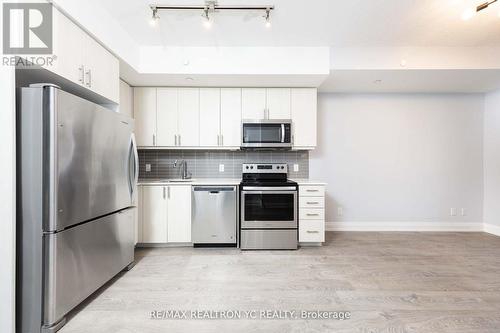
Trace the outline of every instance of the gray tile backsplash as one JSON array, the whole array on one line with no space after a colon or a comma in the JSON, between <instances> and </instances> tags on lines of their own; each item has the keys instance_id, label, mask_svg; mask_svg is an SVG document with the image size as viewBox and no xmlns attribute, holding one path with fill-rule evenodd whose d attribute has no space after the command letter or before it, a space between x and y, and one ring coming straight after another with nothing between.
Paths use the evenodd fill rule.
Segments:
<instances>
[{"instance_id":1,"label":"gray tile backsplash","mask_svg":"<svg viewBox=\"0 0 500 333\"><path fill-rule=\"evenodd\" d=\"M257 163L261 162L278 163L287 163L289 167L289 178L308 178L309 174L309 151L224 151L202 150L139 150L139 179L146 179L180 178L180 168L174 168L174 160L186 160L188 167L188 171L192 173L193 178L240 178L241 176L243 163ZM299 169L298 173L293 171L293 164L299 164ZM219 164L224 164L224 172L219 172ZM146 164L150 164L151 171L146 172Z\"/></svg>"}]
</instances>

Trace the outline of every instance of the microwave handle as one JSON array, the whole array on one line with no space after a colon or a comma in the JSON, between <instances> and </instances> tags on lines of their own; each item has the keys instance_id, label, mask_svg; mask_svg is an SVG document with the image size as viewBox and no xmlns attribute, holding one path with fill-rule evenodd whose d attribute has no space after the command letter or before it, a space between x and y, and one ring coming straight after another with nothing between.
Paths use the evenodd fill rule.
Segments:
<instances>
[{"instance_id":1,"label":"microwave handle","mask_svg":"<svg viewBox=\"0 0 500 333\"><path fill-rule=\"evenodd\" d=\"M285 141L285 125L283 124L281 124L281 143L284 143Z\"/></svg>"}]
</instances>

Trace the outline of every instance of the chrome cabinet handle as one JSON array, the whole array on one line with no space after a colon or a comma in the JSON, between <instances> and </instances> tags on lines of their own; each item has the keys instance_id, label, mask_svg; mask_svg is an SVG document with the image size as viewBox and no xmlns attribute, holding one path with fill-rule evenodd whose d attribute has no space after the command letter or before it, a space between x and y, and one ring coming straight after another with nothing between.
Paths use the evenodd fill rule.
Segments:
<instances>
[{"instance_id":1,"label":"chrome cabinet handle","mask_svg":"<svg viewBox=\"0 0 500 333\"><path fill-rule=\"evenodd\" d=\"M78 69L80 73L79 78L79 82L83 84L84 84L84 67L83 65L78 68Z\"/></svg>"},{"instance_id":2,"label":"chrome cabinet handle","mask_svg":"<svg viewBox=\"0 0 500 333\"><path fill-rule=\"evenodd\" d=\"M313 231L307 230L307 233L313 234L317 234L320 232L318 231Z\"/></svg>"},{"instance_id":3,"label":"chrome cabinet handle","mask_svg":"<svg viewBox=\"0 0 500 333\"><path fill-rule=\"evenodd\" d=\"M153 136L153 146L157 145L156 144L156 135L155 134L151 135Z\"/></svg>"},{"instance_id":4,"label":"chrome cabinet handle","mask_svg":"<svg viewBox=\"0 0 500 333\"><path fill-rule=\"evenodd\" d=\"M319 214L315 213L316 214L309 213L305 215L310 216L319 216Z\"/></svg>"},{"instance_id":5,"label":"chrome cabinet handle","mask_svg":"<svg viewBox=\"0 0 500 333\"><path fill-rule=\"evenodd\" d=\"M312 204L310 205L315 204L319 204L319 202L307 202L307 204Z\"/></svg>"},{"instance_id":6,"label":"chrome cabinet handle","mask_svg":"<svg viewBox=\"0 0 500 333\"><path fill-rule=\"evenodd\" d=\"M168 199L170 199L170 185L168 188Z\"/></svg>"},{"instance_id":7,"label":"chrome cabinet handle","mask_svg":"<svg viewBox=\"0 0 500 333\"><path fill-rule=\"evenodd\" d=\"M177 136L175 133L174 137L175 143L174 145L177 146Z\"/></svg>"},{"instance_id":8,"label":"chrome cabinet handle","mask_svg":"<svg viewBox=\"0 0 500 333\"><path fill-rule=\"evenodd\" d=\"M179 133L178 138L178 145L181 146L181 136Z\"/></svg>"},{"instance_id":9,"label":"chrome cabinet handle","mask_svg":"<svg viewBox=\"0 0 500 333\"><path fill-rule=\"evenodd\" d=\"M87 74L87 79L86 86L90 88L92 87L92 80L91 71L90 69L85 72L86 76Z\"/></svg>"},{"instance_id":10,"label":"chrome cabinet handle","mask_svg":"<svg viewBox=\"0 0 500 333\"><path fill-rule=\"evenodd\" d=\"M220 146L223 146L224 145L223 141L224 143L223 139L223 135L221 134L220 136L221 140L220 138L221 141Z\"/></svg>"},{"instance_id":11,"label":"chrome cabinet handle","mask_svg":"<svg viewBox=\"0 0 500 333\"><path fill-rule=\"evenodd\" d=\"M220 135L217 135L217 146L220 146Z\"/></svg>"},{"instance_id":12,"label":"chrome cabinet handle","mask_svg":"<svg viewBox=\"0 0 500 333\"><path fill-rule=\"evenodd\" d=\"M308 192L319 192L319 190L307 189L309 190L305 190Z\"/></svg>"},{"instance_id":13,"label":"chrome cabinet handle","mask_svg":"<svg viewBox=\"0 0 500 333\"><path fill-rule=\"evenodd\" d=\"M166 199L166 189L167 188L163 187L163 199Z\"/></svg>"}]
</instances>

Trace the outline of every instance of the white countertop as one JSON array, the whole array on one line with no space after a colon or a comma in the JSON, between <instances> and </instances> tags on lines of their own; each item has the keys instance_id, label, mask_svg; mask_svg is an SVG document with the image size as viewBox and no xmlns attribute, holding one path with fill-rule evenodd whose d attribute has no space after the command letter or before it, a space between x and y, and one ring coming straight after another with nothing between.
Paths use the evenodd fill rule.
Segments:
<instances>
[{"instance_id":1,"label":"white countertop","mask_svg":"<svg viewBox=\"0 0 500 333\"><path fill-rule=\"evenodd\" d=\"M151 179L139 180L138 184L139 186L150 185L157 185L161 186L167 185L171 186L180 185L193 185L197 186L202 185L232 185L232 186L240 184L241 180L240 178L202 178L198 179L194 179L188 182L170 182L167 180L157 180Z\"/></svg>"},{"instance_id":2,"label":"white countertop","mask_svg":"<svg viewBox=\"0 0 500 333\"><path fill-rule=\"evenodd\" d=\"M194 179L189 182L170 182L167 180L161 180L149 179L139 180L138 184L139 186L150 185L148 186L155 185L163 186L166 185L172 186L179 185L197 185L195 186L204 185L230 185L234 186L240 184L241 180L240 178L200 178L198 179ZM291 179L301 185L322 186L327 185L326 183L309 179Z\"/></svg>"},{"instance_id":3,"label":"white countertop","mask_svg":"<svg viewBox=\"0 0 500 333\"><path fill-rule=\"evenodd\" d=\"M300 185L308 185L315 186L313 185L319 186L323 186L327 185L327 183L319 181L303 178L300 178L296 179L291 179L291 180L296 182Z\"/></svg>"}]
</instances>

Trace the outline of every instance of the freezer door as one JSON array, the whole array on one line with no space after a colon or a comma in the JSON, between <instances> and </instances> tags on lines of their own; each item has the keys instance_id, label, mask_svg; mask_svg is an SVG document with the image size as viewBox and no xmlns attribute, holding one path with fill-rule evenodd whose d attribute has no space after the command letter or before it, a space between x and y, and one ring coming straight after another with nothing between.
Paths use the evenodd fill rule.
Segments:
<instances>
[{"instance_id":1,"label":"freezer door","mask_svg":"<svg viewBox=\"0 0 500 333\"><path fill-rule=\"evenodd\" d=\"M57 233L44 235L44 248L46 260L44 264L44 287L43 326L50 327L56 323L67 313L129 264L134 261L134 221L135 207Z\"/></svg>"},{"instance_id":2,"label":"freezer door","mask_svg":"<svg viewBox=\"0 0 500 333\"><path fill-rule=\"evenodd\" d=\"M49 231L60 230L79 223L131 206L136 177L136 160L135 147L132 133L133 127L133 120L127 117L55 88L46 89L49 94L52 90L53 96L47 99L56 101L49 107L54 119L50 122L54 156L52 156L55 166L52 171L56 176L48 179L55 190L53 196L56 207L53 218L48 219L49 225L44 229Z\"/></svg>"}]
</instances>

